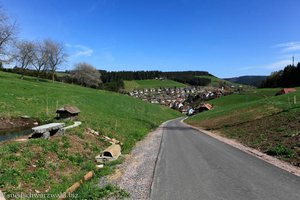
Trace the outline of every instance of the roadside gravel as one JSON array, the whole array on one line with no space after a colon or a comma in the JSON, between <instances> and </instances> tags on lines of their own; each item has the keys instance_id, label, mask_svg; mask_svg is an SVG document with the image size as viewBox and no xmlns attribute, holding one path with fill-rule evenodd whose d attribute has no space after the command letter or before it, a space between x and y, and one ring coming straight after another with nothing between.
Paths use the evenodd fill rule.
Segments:
<instances>
[{"instance_id":1,"label":"roadside gravel","mask_svg":"<svg viewBox=\"0 0 300 200\"><path fill-rule=\"evenodd\" d=\"M145 139L137 143L136 147L133 150L130 155L127 155L125 161L118 168L115 173L111 175L100 180L99 185L102 186L109 183L117 185L131 194L129 199L149 199L152 182L156 163L159 151L163 133L163 128L166 122L154 131L148 134Z\"/></svg>"}]
</instances>

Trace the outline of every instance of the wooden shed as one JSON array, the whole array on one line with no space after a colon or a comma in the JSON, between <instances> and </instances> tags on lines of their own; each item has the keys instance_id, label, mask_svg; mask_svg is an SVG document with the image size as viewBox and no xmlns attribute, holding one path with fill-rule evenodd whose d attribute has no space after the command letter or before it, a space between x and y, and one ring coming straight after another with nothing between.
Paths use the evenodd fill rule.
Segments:
<instances>
[{"instance_id":1,"label":"wooden shed","mask_svg":"<svg viewBox=\"0 0 300 200\"><path fill-rule=\"evenodd\" d=\"M66 105L62 107L57 110L56 113L58 114L57 118L62 119L75 118L80 112L80 110L75 106Z\"/></svg>"},{"instance_id":2,"label":"wooden shed","mask_svg":"<svg viewBox=\"0 0 300 200\"><path fill-rule=\"evenodd\" d=\"M213 109L213 106L211 104L205 103L201 105L198 109L199 112L205 111Z\"/></svg>"}]
</instances>

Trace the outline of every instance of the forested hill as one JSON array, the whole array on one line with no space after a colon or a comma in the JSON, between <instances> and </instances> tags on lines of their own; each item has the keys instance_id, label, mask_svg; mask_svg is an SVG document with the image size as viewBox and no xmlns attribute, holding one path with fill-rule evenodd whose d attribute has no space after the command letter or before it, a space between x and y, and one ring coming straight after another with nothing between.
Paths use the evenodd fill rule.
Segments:
<instances>
[{"instance_id":1,"label":"forested hill","mask_svg":"<svg viewBox=\"0 0 300 200\"><path fill-rule=\"evenodd\" d=\"M269 76L267 78L262 84L261 87L269 88L282 87L293 87L300 86L300 63L298 63L297 66L289 65L287 66L282 70L274 72Z\"/></svg>"},{"instance_id":2,"label":"forested hill","mask_svg":"<svg viewBox=\"0 0 300 200\"><path fill-rule=\"evenodd\" d=\"M124 80L142 80L160 78L165 78L169 79L183 77L193 77L198 76L207 75L211 76L212 75L205 71L173 71L169 72L155 71L110 71L101 70L100 73L103 74L107 74L108 76L117 77L118 77Z\"/></svg>"},{"instance_id":3,"label":"forested hill","mask_svg":"<svg viewBox=\"0 0 300 200\"><path fill-rule=\"evenodd\" d=\"M242 84L254 86L259 87L262 83L262 82L266 80L267 76L239 76L241 77L228 78L224 78L224 80L230 81L230 82Z\"/></svg>"},{"instance_id":4,"label":"forested hill","mask_svg":"<svg viewBox=\"0 0 300 200\"><path fill-rule=\"evenodd\" d=\"M109 82L111 82L117 80L138 80L159 79L167 79L190 85L203 86L209 85L212 81L208 78L201 78L197 76L212 76L211 74L205 71L176 71L172 72L152 71L120 71L114 72L104 71L100 71L101 75L101 77L104 83Z\"/></svg>"}]
</instances>

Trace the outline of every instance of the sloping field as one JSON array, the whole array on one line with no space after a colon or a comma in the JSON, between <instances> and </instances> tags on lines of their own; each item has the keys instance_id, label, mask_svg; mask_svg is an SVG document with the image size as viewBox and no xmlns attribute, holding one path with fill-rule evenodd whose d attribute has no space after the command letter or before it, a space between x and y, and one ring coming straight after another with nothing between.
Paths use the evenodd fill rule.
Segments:
<instances>
[{"instance_id":1,"label":"sloping field","mask_svg":"<svg viewBox=\"0 0 300 200\"><path fill-rule=\"evenodd\" d=\"M161 88L168 87L186 87L186 85L172 80L134 80L132 81L124 81L125 86L125 90L127 91L131 91L135 89L152 88L156 88L163 87Z\"/></svg>"},{"instance_id":2,"label":"sloping field","mask_svg":"<svg viewBox=\"0 0 300 200\"><path fill-rule=\"evenodd\" d=\"M214 76L208 76L204 75L202 76L198 76L196 77L202 78L206 78L211 80L211 84L210 82L209 86L216 87L220 87L226 85L228 87L234 86L235 87L239 87L241 85L245 88L246 86L246 88L250 88L250 86L248 86L231 82L222 79Z\"/></svg>"},{"instance_id":3,"label":"sloping field","mask_svg":"<svg viewBox=\"0 0 300 200\"><path fill-rule=\"evenodd\" d=\"M164 121L180 116L179 113L165 107L149 104L139 100L120 94L92 89L69 84L57 83L51 83L46 80L38 81L34 78L25 76L24 80L20 80L18 75L8 73L0 72L0 119L6 118L15 118L24 115L28 115L32 117L37 118L44 122L49 122L53 121L57 107L67 104L76 105L81 111L78 119L83 122L82 126L68 131L66 135L62 137L51 138L50 140L36 139L21 143L15 142L8 142L0 144L0 190L10 194L19 192L46 193L59 193L64 191L76 181L79 181L82 176L90 170L94 170L98 178L112 172L114 164L111 164L100 171L95 169L94 157L101 152L108 144L96 136L85 134L85 128L89 127L103 134L117 139L124 143L122 149L124 153L128 153L137 141L141 140L150 130L156 127ZM112 192L121 195L126 194L114 187L110 187L102 189L95 187L96 180L91 182L78 191L79 199L88 199L90 194L98 199Z\"/></svg>"},{"instance_id":4,"label":"sloping field","mask_svg":"<svg viewBox=\"0 0 300 200\"><path fill-rule=\"evenodd\" d=\"M279 96L275 96L275 93L280 89L258 89L240 94L235 94L212 100L209 102L214 105L214 109L211 111L201 113L190 118L186 121L190 124L210 130L214 130L228 137L236 139L245 144L251 147L256 148L271 155L279 157L297 166L300 166L300 116L300 93L299 88L297 92Z\"/></svg>"}]
</instances>

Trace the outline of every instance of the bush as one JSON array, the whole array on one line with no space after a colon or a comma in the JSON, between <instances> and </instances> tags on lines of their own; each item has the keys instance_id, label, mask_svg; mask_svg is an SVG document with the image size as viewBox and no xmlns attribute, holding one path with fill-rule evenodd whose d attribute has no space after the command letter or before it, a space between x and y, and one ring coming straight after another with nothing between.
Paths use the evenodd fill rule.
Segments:
<instances>
[{"instance_id":1,"label":"bush","mask_svg":"<svg viewBox=\"0 0 300 200\"><path fill-rule=\"evenodd\" d=\"M289 158L293 157L294 156L294 152L290 149L285 147L286 146L280 145L275 146L277 147L273 147L269 149L266 153L269 155L274 156L283 156Z\"/></svg>"}]
</instances>

